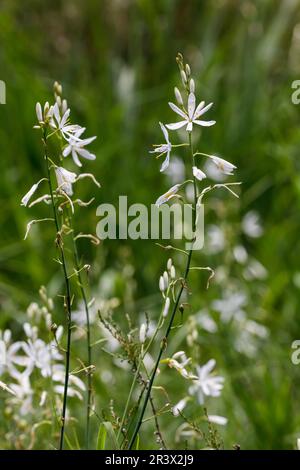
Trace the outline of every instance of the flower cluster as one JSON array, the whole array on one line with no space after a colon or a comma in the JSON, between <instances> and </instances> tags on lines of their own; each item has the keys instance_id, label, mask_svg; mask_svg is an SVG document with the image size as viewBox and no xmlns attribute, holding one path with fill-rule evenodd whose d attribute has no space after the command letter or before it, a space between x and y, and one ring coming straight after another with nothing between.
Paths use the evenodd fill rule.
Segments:
<instances>
[{"instance_id":1,"label":"flower cluster","mask_svg":"<svg viewBox=\"0 0 300 470\"><path fill-rule=\"evenodd\" d=\"M34 412L37 405L46 411L56 399L60 400L63 393L64 378L65 370L62 351L59 344L63 333L63 327L54 325L52 318L52 313L54 308L52 299L47 297L46 288L41 288L40 293L42 300L42 305L31 303L27 310L27 320L23 326L24 340L13 342L11 329L0 331L0 377L4 379L8 386L10 393L6 402L13 407L19 416L27 416ZM83 381L76 375L70 373L70 385L68 389L68 396L82 399L82 392L86 389ZM45 405L48 399L48 407Z\"/></svg>"},{"instance_id":2,"label":"flower cluster","mask_svg":"<svg viewBox=\"0 0 300 470\"><path fill-rule=\"evenodd\" d=\"M51 203L53 198L55 202L63 201L59 206L59 211L68 203L71 207L73 213L74 211L74 204L81 206L88 206L93 200L85 202L78 198L74 200L71 199L74 192L73 185L84 178L89 178L99 187L101 186L92 173L84 173L78 174L68 169L64 168L63 162L68 156L72 156L73 161L77 167L83 167L80 158L88 160L95 160L96 156L86 148L90 144L96 139L96 136L87 138L83 138L83 134L86 129L78 124L72 124L70 120L70 114L71 112L66 100L62 98L62 86L55 81L54 88L55 103L51 105L47 101L43 107L40 103L36 103L36 113L38 124L33 127L42 131L44 144L50 139L53 138L57 140L61 149L59 157L60 163L58 165L51 160L51 167L54 171L57 184L56 191L52 194L44 194L33 201L30 201L40 185L44 180L49 182L49 178L42 178L29 189L22 199L21 205L31 207L38 203L43 202L47 204ZM34 223L49 219L42 219L39 221L33 221L27 225L26 239L33 222Z\"/></svg>"},{"instance_id":3,"label":"flower cluster","mask_svg":"<svg viewBox=\"0 0 300 470\"><path fill-rule=\"evenodd\" d=\"M170 161L170 157L172 149L184 145L188 146L189 142L177 145L171 143L168 130L177 130L184 127L189 136L193 131L194 124L201 127L208 127L213 126L217 121L198 119L211 109L213 103L206 104L202 100L197 106L195 92L195 84L194 80L191 76L191 70L188 64L184 65L182 55L178 53L177 60L180 71L182 83L187 96L186 104L179 89L175 87L174 92L177 103L177 105L169 101L170 108L183 119L179 122L167 124L159 123L166 143L154 145L155 149L149 152L156 154L157 158L167 155L161 166L160 171L163 172L169 167ZM209 159L222 174L232 176L236 166L224 159L218 156L197 152L193 154L193 159L197 156L203 156ZM156 204L158 207L176 196L178 192L185 183L174 185L165 193L157 199ZM197 167L195 162L192 167L193 176L196 180L201 181L208 177L205 172Z\"/></svg>"}]
</instances>

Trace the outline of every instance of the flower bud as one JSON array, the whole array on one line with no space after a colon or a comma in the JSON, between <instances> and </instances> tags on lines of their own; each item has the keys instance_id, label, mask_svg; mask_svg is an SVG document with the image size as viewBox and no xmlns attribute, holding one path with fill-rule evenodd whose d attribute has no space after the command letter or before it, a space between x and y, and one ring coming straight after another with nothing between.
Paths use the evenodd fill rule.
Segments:
<instances>
[{"instance_id":1,"label":"flower bud","mask_svg":"<svg viewBox=\"0 0 300 470\"><path fill-rule=\"evenodd\" d=\"M190 88L190 92L193 93L195 93L195 84L194 79L190 79L190 83L189 84Z\"/></svg>"},{"instance_id":2,"label":"flower bud","mask_svg":"<svg viewBox=\"0 0 300 470\"><path fill-rule=\"evenodd\" d=\"M165 271L163 274L164 283L165 287L165 290L168 286L169 282L168 273Z\"/></svg>"},{"instance_id":3,"label":"flower bud","mask_svg":"<svg viewBox=\"0 0 300 470\"><path fill-rule=\"evenodd\" d=\"M164 292L165 288L165 285L163 276L160 276L159 283L159 288L161 292Z\"/></svg>"},{"instance_id":4,"label":"flower bud","mask_svg":"<svg viewBox=\"0 0 300 470\"><path fill-rule=\"evenodd\" d=\"M182 81L185 86L187 83L187 78L186 74L184 70L181 70L180 72Z\"/></svg>"},{"instance_id":5,"label":"flower bud","mask_svg":"<svg viewBox=\"0 0 300 470\"><path fill-rule=\"evenodd\" d=\"M144 344L146 339L146 325L147 324L143 323L140 328L139 337L141 345L142 344Z\"/></svg>"},{"instance_id":6,"label":"flower bud","mask_svg":"<svg viewBox=\"0 0 300 470\"><path fill-rule=\"evenodd\" d=\"M171 298L167 297L165 303L162 315L163 315L164 319L168 314L170 306L170 299Z\"/></svg>"},{"instance_id":7,"label":"flower bud","mask_svg":"<svg viewBox=\"0 0 300 470\"><path fill-rule=\"evenodd\" d=\"M177 101L177 102L179 105L183 105L183 102L181 94L178 88L176 87L175 86L174 91L175 97Z\"/></svg>"},{"instance_id":8,"label":"flower bud","mask_svg":"<svg viewBox=\"0 0 300 470\"><path fill-rule=\"evenodd\" d=\"M169 258L167 263L167 267L170 272L173 262L172 264L172 260L173 259Z\"/></svg>"},{"instance_id":9,"label":"flower bud","mask_svg":"<svg viewBox=\"0 0 300 470\"><path fill-rule=\"evenodd\" d=\"M185 68L186 70L186 75L189 77L191 74L191 70L189 64L186 64Z\"/></svg>"},{"instance_id":10,"label":"flower bud","mask_svg":"<svg viewBox=\"0 0 300 470\"><path fill-rule=\"evenodd\" d=\"M36 113L38 121L41 122L43 121L43 116L41 104L38 102L36 105Z\"/></svg>"},{"instance_id":11,"label":"flower bud","mask_svg":"<svg viewBox=\"0 0 300 470\"><path fill-rule=\"evenodd\" d=\"M176 277L176 271L174 266L172 264L170 272L171 279L175 279Z\"/></svg>"}]
</instances>

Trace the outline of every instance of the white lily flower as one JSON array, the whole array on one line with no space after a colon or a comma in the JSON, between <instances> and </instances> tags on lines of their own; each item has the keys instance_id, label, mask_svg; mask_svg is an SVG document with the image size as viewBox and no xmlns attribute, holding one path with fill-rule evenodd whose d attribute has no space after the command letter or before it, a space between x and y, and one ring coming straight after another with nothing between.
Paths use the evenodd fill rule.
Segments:
<instances>
[{"instance_id":1,"label":"white lily flower","mask_svg":"<svg viewBox=\"0 0 300 470\"><path fill-rule=\"evenodd\" d=\"M176 130L186 126L186 130L190 133L193 129L193 123L201 126L208 127L214 125L217 121L205 121L197 119L206 112L212 107L213 103L211 103L206 106L204 101L201 101L196 109L196 99L194 93L190 93L188 99L188 112L182 110L177 106L173 103L169 102L169 105L173 111L183 118L185 120L175 123L167 124L166 127L171 130Z\"/></svg>"},{"instance_id":2,"label":"white lily flower","mask_svg":"<svg viewBox=\"0 0 300 470\"><path fill-rule=\"evenodd\" d=\"M29 191L25 194L21 201L21 205L26 207L27 206L29 201L38 188L41 182L42 182L48 179L44 178L43 178L40 180L31 187Z\"/></svg>"},{"instance_id":3,"label":"white lily flower","mask_svg":"<svg viewBox=\"0 0 300 470\"><path fill-rule=\"evenodd\" d=\"M192 169L194 177L198 180L201 181L205 178L206 178L206 174L195 166L194 165Z\"/></svg>"},{"instance_id":4,"label":"white lily flower","mask_svg":"<svg viewBox=\"0 0 300 470\"><path fill-rule=\"evenodd\" d=\"M180 184L176 184L168 190L168 191L158 198L155 204L158 207L170 200L178 191L179 190L181 185Z\"/></svg>"},{"instance_id":5,"label":"white lily flower","mask_svg":"<svg viewBox=\"0 0 300 470\"><path fill-rule=\"evenodd\" d=\"M57 103L55 103L54 107L53 105L52 118L50 124L55 130L59 130L64 138L67 140L72 136L72 134L79 130L83 129L78 125L69 124L70 109L68 109L64 112L62 116L61 116L59 107Z\"/></svg>"},{"instance_id":6,"label":"white lily flower","mask_svg":"<svg viewBox=\"0 0 300 470\"><path fill-rule=\"evenodd\" d=\"M96 136L90 138L84 139L80 138L82 134L85 130L85 128L79 128L74 131L73 135L71 135L67 138L68 144L63 151L63 157L67 157L70 154L72 154L72 157L75 164L80 167L82 166L78 156L79 154L83 158L90 160L95 160L96 156L84 148L87 144L88 145L96 139Z\"/></svg>"},{"instance_id":7,"label":"white lily flower","mask_svg":"<svg viewBox=\"0 0 300 470\"><path fill-rule=\"evenodd\" d=\"M223 386L224 378L220 376L215 376L211 374L212 371L215 366L216 362L214 359L210 359L203 367L198 366L196 369L197 370L198 378L194 383L189 389L189 394L196 394L200 405L203 405L205 396L209 396L216 397L220 396Z\"/></svg>"},{"instance_id":8,"label":"white lily flower","mask_svg":"<svg viewBox=\"0 0 300 470\"><path fill-rule=\"evenodd\" d=\"M160 126L165 138L166 142L166 143L156 147L153 151L150 151L150 153L156 153L160 155L167 154L166 158L163 163L160 170L162 172L164 171L168 168L170 159L170 153L172 148L172 144L170 143L169 138L168 132L165 126L160 122L159 121Z\"/></svg>"},{"instance_id":9,"label":"white lily flower","mask_svg":"<svg viewBox=\"0 0 300 470\"><path fill-rule=\"evenodd\" d=\"M55 167L55 172L58 185L58 188L64 192L69 196L73 196L73 191L72 184L76 182L77 175L73 172L71 172L67 170L62 167Z\"/></svg>"},{"instance_id":10,"label":"white lily flower","mask_svg":"<svg viewBox=\"0 0 300 470\"><path fill-rule=\"evenodd\" d=\"M186 369L186 366L191 362L191 358L187 358L184 351L180 351L176 353L172 356L172 357L165 360L170 368L174 368L175 369L179 372L181 376L185 378L185 379L196 380L199 378L193 374Z\"/></svg>"},{"instance_id":11,"label":"white lily flower","mask_svg":"<svg viewBox=\"0 0 300 470\"><path fill-rule=\"evenodd\" d=\"M233 175L233 172L237 167L231 163L219 157L215 156L211 156L210 158L211 158L213 162L217 167L220 171L226 175Z\"/></svg>"}]
</instances>

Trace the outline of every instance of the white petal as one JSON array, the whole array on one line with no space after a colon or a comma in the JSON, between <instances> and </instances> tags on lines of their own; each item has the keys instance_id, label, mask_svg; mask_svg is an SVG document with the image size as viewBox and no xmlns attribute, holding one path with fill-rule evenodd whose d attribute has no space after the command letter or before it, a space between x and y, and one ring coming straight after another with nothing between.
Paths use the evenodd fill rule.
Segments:
<instances>
[{"instance_id":1,"label":"white petal","mask_svg":"<svg viewBox=\"0 0 300 470\"><path fill-rule=\"evenodd\" d=\"M164 135L165 139L167 143L170 143L167 129L166 128L163 123L159 122L161 129Z\"/></svg>"},{"instance_id":2,"label":"white petal","mask_svg":"<svg viewBox=\"0 0 300 470\"><path fill-rule=\"evenodd\" d=\"M42 178L42 179L32 186L28 192L25 195L22 199L20 204L26 207L29 201L33 195L36 191L39 185L42 181L45 181L45 178Z\"/></svg>"},{"instance_id":3,"label":"white petal","mask_svg":"<svg viewBox=\"0 0 300 470\"><path fill-rule=\"evenodd\" d=\"M88 150L82 148L78 148L77 151L78 154L84 158L90 160L95 160L96 158L96 156L88 151Z\"/></svg>"},{"instance_id":4,"label":"white petal","mask_svg":"<svg viewBox=\"0 0 300 470\"><path fill-rule=\"evenodd\" d=\"M193 122L189 122L186 128L186 129L188 132L192 132L193 128Z\"/></svg>"},{"instance_id":5,"label":"white petal","mask_svg":"<svg viewBox=\"0 0 300 470\"><path fill-rule=\"evenodd\" d=\"M169 153L168 151L167 156L163 163L162 164L161 169L160 167L160 172L162 172L166 170L168 168L170 160L170 151Z\"/></svg>"},{"instance_id":6,"label":"white petal","mask_svg":"<svg viewBox=\"0 0 300 470\"><path fill-rule=\"evenodd\" d=\"M177 123L166 124L166 127L171 130L176 130L182 128L185 124L186 126L187 121L181 121Z\"/></svg>"},{"instance_id":7,"label":"white petal","mask_svg":"<svg viewBox=\"0 0 300 470\"><path fill-rule=\"evenodd\" d=\"M209 103L207 106L203 107L203 106L198 110L198 109L200 105L198 106L196 111L194 115L195 120L196 119L202 115L210 109L213 105L213 103ZM200 104L204 103L202 104L204 105L205 103L203 102L201 103Z\"/></svg>"},{"instance_id":8,"label":"white petal","mask_svg":"<svg viewBox=\"0 0 300 470\"><path fill-rule=\"evenodd\" d=\"M193 118L196 119L197 119L197 117L201 114L199 114L203 108L205 104L204 100L203 102L202 100L198 105L194 113L194 114Z\"/></svg>"},{"instance_id":9,"label":"white petal","mask_svg":"<svg viewBox=\"0 0 300 470\"><path fill-rule=\"evenodd\" d=\"M217 122L213 120L211 121L194 120L193 122L196 124L197 124L204 127L208 127L212 126Z\"/></svg>"},{"instance_id":10,"label":"white petal","mask_svg":"<svg viewBox=\"0 0 300 470\"><path fill-rule=\"evenodd\" d=\"M190 93L188 99L188 114L190 119L192 119L194 114L196 103L196 99L194 93Z\"/></svg>"},{"instance_id":11,"label":"white petal","mask_svg":"<svg viewBox=\"0 0 300 470\"><path fill-rule=\"evenodd\" d=\"M174 103L170 102L168 103L171 109L176 113L182 117L186 119L187 117L186 113L183 111L177 106Z\"/></svg>"},{"instance_id":12,"label":"white petal","mask_svg":"<svg viewBox=\"0 0 300 470\"><path fill-rule=\"evenodd\" d=\"M77 166L82 167L82 165L75 150L72 150L72 157L74 162Z\"/></svg>"}]
</instances>

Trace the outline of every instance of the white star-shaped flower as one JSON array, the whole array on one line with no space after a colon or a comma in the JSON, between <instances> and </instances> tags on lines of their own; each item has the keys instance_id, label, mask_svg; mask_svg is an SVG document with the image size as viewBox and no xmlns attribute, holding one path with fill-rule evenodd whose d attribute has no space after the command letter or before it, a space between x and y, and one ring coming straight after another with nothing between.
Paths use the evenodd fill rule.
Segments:
<instances>
[{"instance_id":1,"label":"white star-shaped flower","mask_svg":"<svg viewBox=\"0 0 300 470\"><path fill-rule=\"evenodd\" d=\"M162 172L168 168L170 159L170 153L172 148L172 144L170 143L169 138L168 132L165 126L160 121L160 126L165 138L166 142L167 143L158 146L152 151L149 152L152 153L156 153L160 155L167 154L165 159L161 166L160 171Z\"/></svg>"},{"instance_id":2,"label":"white star-shaped flower","mask_svg":"<svg viewBox=\"0 0 300 470\"><path fill-rule=\"evenodd\" d=\"M196 369L197 370L198 378L194 383L189 389L189 394L196 394L200 405L203 405L205 396L209 396L216 397L220 396L223 386L224 378L220 376L215 376L211 374L211 373L215 366L216 362L214 359L210 359L203 367L198 366Z\"/></svg>"},{"instance_id":3,"label":"white star-shaped flower","mask_svg":"<svg viewBox=\"0 0 300 470\"><path fill-rule=\"evenodd\" d=\"M77 166L81 167L82 165L79 159L78 155L86 159L91 160L95 160L96 156L84 148L87 144L88 145L96 139L96 136L90 138L84 139L80 138L82 134L85 130L85 128L78 128L71 136L67 138L68 144L63 151L63 157L67 157L71 153L74 162Z\"/></svg>"},{"instance_id":4,"label":"white star-shaped flower","mask_svg":"<svg viewBox=\"0 0 300 470\"><path fill-rule=\"evenodd\" d=\"M173 111L183 118L185 120L175 123L167 124L166 127L171 130L176 130L186 126L186 130L190 133L193 129L193 123L201 126L208 127L214 125L217 121L205 121L197 119L206 112L212 107L213 103L211 103L206 106L204 101L201 101L199 105L196 108L196 99L194 94L190 92L188 99L188 111L181 110L180 108L173 103L169 102L169 105Z\"/></svg>"},{"instance_id":5,"label":"white star-shaped flower","mask_svg":"<svg viewBox=\"0 0 300 470\"><path fill-rule=\"evenodd\" d=\"M77 132L82 129L79 125L75 124L69 124L70 109L68 109L64 112L62 116L61 115L59 107L57 103L55 103L54 107L53 105L52 118L50 124L55 130L59 130L64 138L67 140L71 137L73 133Z\"/></svg>"}]
</instances>

